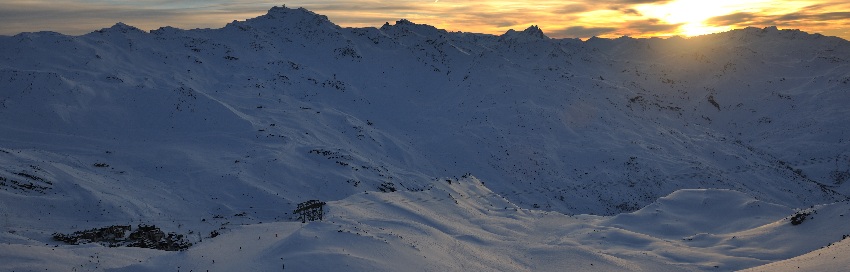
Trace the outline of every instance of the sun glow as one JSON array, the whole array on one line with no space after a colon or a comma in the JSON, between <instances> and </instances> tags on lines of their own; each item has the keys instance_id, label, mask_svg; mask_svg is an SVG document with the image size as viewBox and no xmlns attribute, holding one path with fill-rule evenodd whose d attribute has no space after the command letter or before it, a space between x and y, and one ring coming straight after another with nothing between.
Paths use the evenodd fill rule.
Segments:
<instances>
[{"instance_id":1,"label":"sun glow","mask_svg":"<svg viewBox=\"0 0 850 272\"><path fill-rule=\"evenodd\" d=\"M661 5L649 4L636 7L637 10L646 16L658 18L669 24L679 24L679 32L687 36L694 36L730 30L732 26L711 26L706 24L705 21L713 17L730 14L736 12L758 11L752 9L770 1L758 0L716 0L712 1L698 0L677 0Z\"/></svg>"},{"instance_id":2,"label":"sun glow","mask_svg":"<svg viewBox=\"0 0 850 272\"><path fill-rule=\"evenodd\" d=\"M334 0L321 1L289 0L286 6L303 8L328 17L333 23L346 27L375 27L404 18L419 24L426 24L451 31L475 32L500 35L510 29L520 30L538 24L547 36L555 38L588 38L593 37L614 38L624 36L643 38L649 37L694 36L743 28L776 26L781 29L797 29L850 39L850 1L844 0L609 0L602 1L584 0L542 0L528 1L506 0L479 0L475 1L445 0L420 1ZM145 30L154 29L168 25L184 29L220 27L231 21L256 17L265 14L273 4L266 1L158 1L181 3L156 5L129 4L122 1L63 0L63 6L48 0L0 0L0 35L14 35L23 31L38 31L47 30L76 35L84 34L120 21Z\"/></svg>"}]
</instances>

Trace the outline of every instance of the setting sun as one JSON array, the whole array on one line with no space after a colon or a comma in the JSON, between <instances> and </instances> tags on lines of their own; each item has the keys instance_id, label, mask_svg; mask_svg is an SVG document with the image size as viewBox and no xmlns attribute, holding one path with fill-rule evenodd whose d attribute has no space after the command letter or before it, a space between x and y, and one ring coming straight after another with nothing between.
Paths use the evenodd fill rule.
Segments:
<instances>
[{"instance_id":1,"label":"setting sun","mask_svg":"<svg viewBox=\"0 0 850 272\"><path fill-rule=\"evenodd\" d=\"M740 6L748 1L728 0L713 1L691 0L678 0L661 5L649 4L636 7L638 11L647 16L658 18L667 23L679 25L679 33L689 36L699 35L728 30L730 26L708 26L704 22L710 18L732 13L740 9ZM749 1L750 2L759 2L757 1Z\"/></svg>"},{"instance_id":2,"label":"setting sun","mask_svg":"<svg viewBox=\"0 0 850 272\"><path fill-rule=\"evenodd\" d=\"M335 23L344 27L373 27L403 19L419 24L428 24L445 30L500 34L510 29L524 29L531 25L538 25L547 36L554 38L585 38L595 37L612 38L627 36L639 38L701 35L749 27L762 27L775 26L781 29L793 29L850 39L850 2L833 0L782 0L778 1L758 0L643 0L637 1L615 0L592 1L586 0L540 0L534 1L488 0L466 1L455 0L393 1L360 0L342 1L312 1L290 0L285 5L292 7L302 7L327 16ZM34 1L0 1L0 35L12 35L24 31L50 30L70 34L84 34L120 21L146 30L155 29L166 25L182 28L212 28L221 27L228 22L262 15L273 3L269 1L236 1L209 0L205 4L157 5L141 5L120 1L98 1L97 5L90 1L70 0L67 4L56 6L53 1L38 0Z\"/></svg>"},{"instance_id":3,"label":"setting sun","mask_svg":"<svg viewBox=\"0 0 850 272\"><path fill-rule=\"evenodd\" d=\"M649 4L639 5L635 9L645 16L659 19L666 23L679 25L678 33L687 36L701 35L729 30L738 27L733 25L716 25L708 23L709 19L735 14L754 14L771 15L777 6L775 1L755 0L719 0L713 1L691 0L678 0L662 4ZM812 3L804 1L782 1L781 10L786 12L801 10Z\"/></svg>"}]
</instances>

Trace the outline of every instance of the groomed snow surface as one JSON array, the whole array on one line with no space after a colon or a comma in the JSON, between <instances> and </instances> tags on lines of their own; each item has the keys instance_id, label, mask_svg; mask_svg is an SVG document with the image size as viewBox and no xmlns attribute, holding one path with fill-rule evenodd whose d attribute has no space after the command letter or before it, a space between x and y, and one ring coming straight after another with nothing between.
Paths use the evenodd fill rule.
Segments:
<instances>
[{"instance_id":1,"label":"groomed snow surface","mask_svg":"<svg viewBox=\"0 0 850 272\"><path fill-rule=\"evenodd\" d=\"M74 246L51 242L44 244L5 232L0 250L4 260L2 268L7 271L84 271L113 269L123 271L277 271L285 268L295 271L328 271L339 270L372 271L568 271L591 270L618 271L726 271L755 267L754 271L800 270L841 271L848 266L846 241L830 244L846 235L850 217L850 203L845 202L813 207L807 210L813 214L800 225L791 225L792 209L759 201L740 193L728 190L696 189L678 191L636 212L614 216L564 215L556 212L522 209L495 194L474 177L437 185L421 192L365 193L328 203L324 221L259 223L234 226L216 238L209 238L185 251L171 252L133 248L106 248L99 245Z\"/></svg>"},{"instance_id":2,"label":"groomed snow surface","mask_svg":"<svg viewBox=\"0 0 850 272\"><path fill-rule=\"evenodd\" d=\"M184 30L168 27L146 32L121 23L78 37L43 31L0 37L0 271L733 271L850 271L850 201L850 43L841 39L791 30L750 28L686 39L550 39L536 26L498 36L446 31L404 20L377 28L343 28L308 10L274 7L265 15L216 29ZM56 235L113 226L153 226L193 244L181 252L122 246L131 242L70 244L53 240ZM293 211L308 199L325 201L323 220L301 222Z\"/></svg>"}]
</instances>

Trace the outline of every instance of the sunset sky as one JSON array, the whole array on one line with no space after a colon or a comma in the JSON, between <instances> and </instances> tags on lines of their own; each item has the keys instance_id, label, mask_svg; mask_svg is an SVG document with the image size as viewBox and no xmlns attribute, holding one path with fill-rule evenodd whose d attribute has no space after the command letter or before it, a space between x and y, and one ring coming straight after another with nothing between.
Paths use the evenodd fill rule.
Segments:
<instances>
[{"instance_id":1,"label":"sunset sky","mask_svg":"<svg viewBox=\"0 0 850 272\"><path fill-rule=\"evenodd\" d=\"M763 27L775 25L781 29L795 29L850 39L850 0L792 0L776 1L754 0L583 0L563 1L559 0L515 1L484 0L478 1L440 0L411 1L347 0L294 1L148 0L125 1L95 0L1 0L0 5L0 35L13 35L21 32L47 30L76 35L83 34L121 22L146 30L169 26L187 29L196 28L219 28L234 20L243 20L261 15L274 6L303 7L322 15L327 15L332 22L345 27L379 26L386 22L392 22L404 18L416 23L427 24L451 31L458 31L500 34L510 29L522 30L533 24L538 25L549 37L560 38L619 37L625 35L635 37L670 36L674 35L689 36L718 32L750 26Z\"/></svg>"}]
</instances>

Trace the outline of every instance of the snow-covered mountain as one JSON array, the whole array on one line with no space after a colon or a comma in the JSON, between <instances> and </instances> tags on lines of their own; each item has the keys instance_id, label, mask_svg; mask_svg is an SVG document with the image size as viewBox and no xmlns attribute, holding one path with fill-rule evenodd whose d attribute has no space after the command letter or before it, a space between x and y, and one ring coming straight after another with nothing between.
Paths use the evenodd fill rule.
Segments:
<instances>
[{"instance_id":1,"label":"snow-covered mountain","mask_svg":"<svg viewBox=\"0 0 850 272\"><path fill-rule=\"evenodd\" d=\"M7 269L132 269L156 271L175 268L236 270L242 265L268 271L282 266L305 270L348 266L364 270L561 270L565 269L664 270L742 269L794 257L843 239L850 209L850 108L850 43L842 39L790 30L751 28L685 39L550 39L536 26L499 36L447 31L403 20L377 28L343 28L308 10L274 7L265 15L216 29L184 30L166 27L148 32L120 23L79 37L45 31L0 37L0 228L0 267ZM65 245L52 239L54 234L118 225L154 225L196 244L183 254L144 249ZM298 203L314 199L328 202L326 219L303 224L292 214Z\"/></svg>"}]
</instances>

